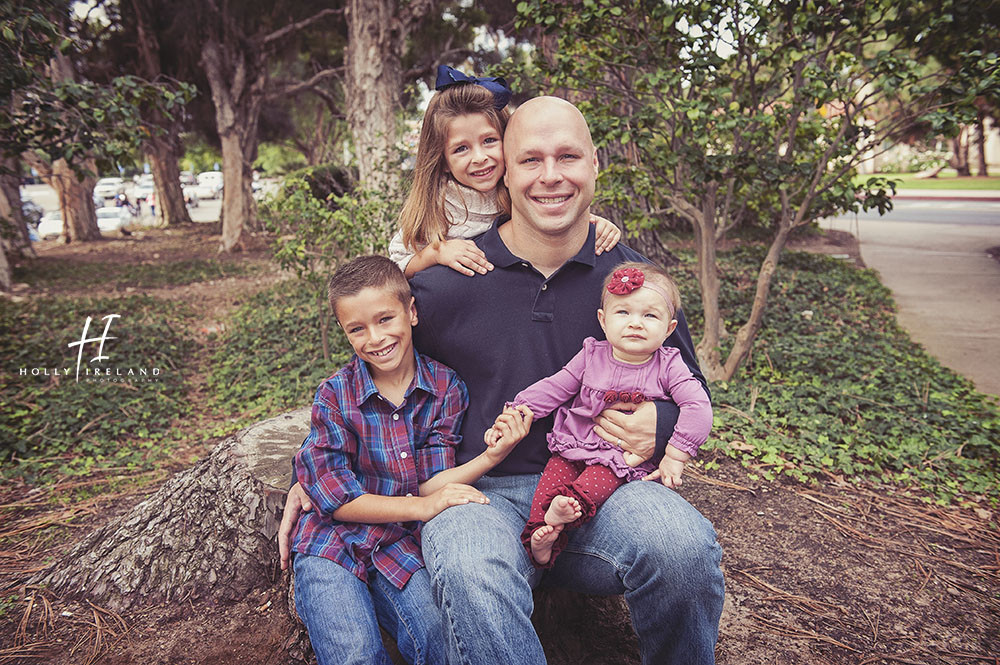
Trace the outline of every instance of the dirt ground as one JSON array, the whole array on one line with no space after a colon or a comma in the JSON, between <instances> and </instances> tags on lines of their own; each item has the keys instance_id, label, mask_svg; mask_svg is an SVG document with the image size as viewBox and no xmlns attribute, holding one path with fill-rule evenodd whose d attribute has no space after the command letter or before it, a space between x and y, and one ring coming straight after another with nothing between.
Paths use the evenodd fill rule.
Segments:
<instances>
[{"instance_id":1,"label":"dirt ground","mask_svg":"<svg viewBox=\"0 0 1000 665\"><path fill-rule=\"evenodd\" d=\"M980 509L940 508L893 488L853 484L833 475L809 486L785 480L770 482L750 479L753 471L715 453L721 466L706 476L692 468L680 492L714 523L723 549L727 591L717 651L718 662L725 665L802 664L1000 664L1000 540L995 513ZM134 494L98 497L77 504L40 508L48 490L7 483L0 491L0 506L6 509L2 536L13 534L0 557L0 655L0 662L71 664L290 663L299 631L288 614L283 584L262 581L262 588L237 604L177 602L120 615L86 603L68 602L23 585L35 562L124 511L156 485L148 485ZM136 261L215 256L218 236L205 229L165 235L160 232L85 246L46 245L41 249L43 260L82 261ZM228 278L151 292L159 297L183 297L199 309L199 327L219 326L239 296L282 277L274 270L265 270L247 278ZM792 248L858 257L857 243L846 233L795 240ZM265 251L259 246L246 256L225 259L266 263ZM21 288L18 297L33 297L32 288Z\"/></svg>"}]
</instances>

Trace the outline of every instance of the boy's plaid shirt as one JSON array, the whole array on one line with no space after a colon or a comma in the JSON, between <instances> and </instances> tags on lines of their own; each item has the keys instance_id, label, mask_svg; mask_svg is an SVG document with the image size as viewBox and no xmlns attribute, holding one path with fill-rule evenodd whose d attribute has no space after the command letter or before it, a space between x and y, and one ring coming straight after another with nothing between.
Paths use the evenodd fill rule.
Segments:
<instances>
[{"instance_id":1,"label":"boy's plaid shirt","mask_svg":"<svg viewBox=\"0 0 1000 665\"><path fill-rule=\"evenodd\" d=\"M453 370L416 352L415 378L398 408L380 395L365 363L356 356L345 366L319 386L313 406L311 431L294 460L295 477L311 498L314 510L300 518L292 546L293 551L332 559L366 582L373 567L400 589L423 564L419 543L420 522L366 524L338 522L331 516L337 508L366 493L388 496L418 496L418 485L455 464L455 448L461 438L458 431L469 400L465 385Z\"/></svg>"}]
</instances>

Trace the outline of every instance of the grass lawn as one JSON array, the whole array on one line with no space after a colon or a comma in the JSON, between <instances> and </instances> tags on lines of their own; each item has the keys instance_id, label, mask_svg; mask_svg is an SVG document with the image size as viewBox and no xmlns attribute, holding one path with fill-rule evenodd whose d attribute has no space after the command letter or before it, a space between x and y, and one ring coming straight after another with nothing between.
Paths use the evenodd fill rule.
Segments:
<instances>
[{"instance_id":1,"label":"grass lawn","mask_svg":"<svg viewBox=\"0 0 1000 665\"><path fill-rule=\"evenodd\" d=\"M928 179L918 179L914 173L876 174L895 180L901 181L896 188L900 190L965 190L972 191L995 190L1000 191L1000 175L993 175L985 177L973 176L960 178L953 169L944 169L936 178ZM855 175L855 182L864 182L872 175L868 174Z\"/></svg>"}]
</instances>

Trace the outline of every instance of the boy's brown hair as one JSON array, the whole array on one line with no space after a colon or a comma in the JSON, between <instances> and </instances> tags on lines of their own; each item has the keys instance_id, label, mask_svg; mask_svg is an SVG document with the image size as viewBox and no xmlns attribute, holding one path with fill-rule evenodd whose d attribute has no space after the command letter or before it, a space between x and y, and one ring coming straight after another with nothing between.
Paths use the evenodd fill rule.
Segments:
<instances>
[{"instance_id":1,"label":"boy's brown hair","mask_svg":"<svg viewBox=\"0 0 1000 665\"><path fill-rule=\"evenodd\" d=\"M602 284L601 299L602 309L609 294L608 287L615 272L624 269L637 269L643 273L646 282L652 282L666 293L668 304L671 308L671 316L675 317L681 305L679 291L674 282L665 269L655 264L639 262L625 262L614 267L609 273Z\"/></svg>"},{"instance_id":2,"label":"boy's brown hair","mask_svg":"<svg viewBox=\"0 0 1000 665\"><path fill-rule=\"evenodd\" d=\"M339 300L356 295L366 288L387 289L395 295L406 308L411 302L411 292L409 284L399 266L387 257L376 255L365 255L358 257L339 267L330 278L328 285L328 298L331 310L336 318L338 313L336 307Z\"/></svg>"}]
</instances>

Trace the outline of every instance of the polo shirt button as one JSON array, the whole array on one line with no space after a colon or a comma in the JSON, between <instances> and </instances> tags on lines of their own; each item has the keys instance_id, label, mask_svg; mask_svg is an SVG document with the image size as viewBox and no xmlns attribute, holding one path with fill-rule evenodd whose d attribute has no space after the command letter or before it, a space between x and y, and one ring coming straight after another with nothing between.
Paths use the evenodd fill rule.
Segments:
<instances>
[{"instance_id":1,"label":"polo shirt button","mask_svg":"<svg viewBox=\"0 0 1000 665\"><path fill-rule=\"evenodd\" d=\"M401 458L405 459L408 455L408 453L404 451L400 455Z\"/></svg>"},{"instance_id":2,"label":"polo shirt button","mask_svg":"<svg viewBox=\"0 0 1000 665\"><path fill-rule=\"evenodd\" d=\"M547 284L543 284L541 288L542 292L543 291L547 290Z\"/></svg>"},{"instance_id":3,"label":"polo shirt button","mask_svg":"<svg viewBox=\"0 0 1000 665\"><path fill-rule=\"evenodd\" d=\"M521 265L526 268L530 266L529 265L527 262L522 262Z\"/></svg>"},{"instance_id":4,"label":"polo shirt button","mask_svg":"<svg viewBox=\"0 0 1000 665\"><path fill-rule=\"evenodd\" d=\"M399 415L398 413L394 413L392 416L393 421L394 420L398 420L399 419Z\"/></svg>"},{"instance_id":5,"label":"polo shirt button","mask_svg":"<svg viewBox=\"0 0 1000 665\"><path fill-rule=\"evenodd\" d=\"M408 497L412 497L413 495L412 493L408 493L404 496Z\"/></svg>"}]
</instances>

